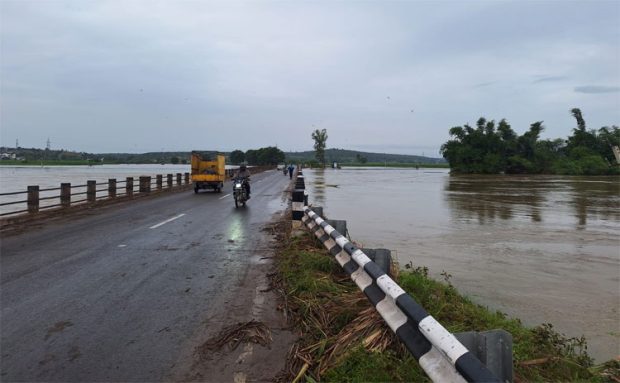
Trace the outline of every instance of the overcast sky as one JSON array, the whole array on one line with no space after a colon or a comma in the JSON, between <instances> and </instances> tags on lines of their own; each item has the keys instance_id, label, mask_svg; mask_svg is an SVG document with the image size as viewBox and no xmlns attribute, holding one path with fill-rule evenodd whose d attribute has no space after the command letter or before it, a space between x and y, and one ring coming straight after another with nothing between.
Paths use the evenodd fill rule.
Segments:
<instances>
[{"instance_id":1,"label":"overcast sky","mask_svg":"<svg viewBox=\"0 0 620 383\"><path fill-rule=\"evenodd\" d=\"M44 147L49 136L52 148L94 152L135 152L203 149L234 150L276 145L284 151L312 149L311 131L327 128L329 147L440 157L439 148L448 138L449 127L475 122L480 116L492 119L506 118L517 132L523 133L533 121L544 120L544 138L566 137L575 124L568 110L574 107L581 108L589 128L620 124L620 1L436 2L335 1L221 2L189 1L0 1L1 48L0 79L0 144L7 146Z\"/></svg>"}]
</instances>

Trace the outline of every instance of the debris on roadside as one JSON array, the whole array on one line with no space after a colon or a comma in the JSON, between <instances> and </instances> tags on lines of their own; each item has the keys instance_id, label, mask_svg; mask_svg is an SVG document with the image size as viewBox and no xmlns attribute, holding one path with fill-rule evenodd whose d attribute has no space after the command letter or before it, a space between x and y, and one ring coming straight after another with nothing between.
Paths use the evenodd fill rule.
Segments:
<instances>
[{"instance_id":1,"label":"debris on roadside","mask_svg":"<svg viewBox=\"0 0 620 383\"><path fill-rule=\"evenodd\" d=\"M211 352L221 350L224 346L228 346L229 351L233 351L242 343L253 343L268 347L272 341L271 330L263 322L252 320L246 323L241 322L224 328L218 335L208 340L196 349L196 353L203 359L209 359Z\"/></svg>"}]
</instances>

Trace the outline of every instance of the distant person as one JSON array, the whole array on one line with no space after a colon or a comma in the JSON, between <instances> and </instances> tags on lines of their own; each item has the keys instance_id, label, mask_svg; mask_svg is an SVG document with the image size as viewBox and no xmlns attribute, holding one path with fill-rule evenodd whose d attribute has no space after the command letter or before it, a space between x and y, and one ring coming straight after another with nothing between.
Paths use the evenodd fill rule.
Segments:
<instances>
[{"instance_id":1,"label":"distant person","mask_svg":"<svg viewBox=\"0 0 620 383\"><path fill-rule=\"evenodd\" d=\"M292 175L293 175L294 168L293 164L290 164L288 168L289 176L290 179L292 179Z\"/></svg>"},{"instance_id":2,"label":"distant person","mask_svg":"<svg viewBox=\"0 0 620 383\"><path fill-rule=\"evenodd\" d=\"M243 179L243 183L245 188L246 188L246 192L248 196L249 199L250 195L250 178L251 174L246 165L245 164L241 164L237 172L235 173L234 178L238 178Z\"/></svg>"}]
</instances>

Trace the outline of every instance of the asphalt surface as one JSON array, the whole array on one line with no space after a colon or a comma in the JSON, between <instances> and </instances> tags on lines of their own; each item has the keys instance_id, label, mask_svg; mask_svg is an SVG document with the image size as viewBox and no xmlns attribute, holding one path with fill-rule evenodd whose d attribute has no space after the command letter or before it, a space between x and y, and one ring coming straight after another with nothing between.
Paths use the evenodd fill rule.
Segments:
<instances>
[{"instance_id":1,"label":"asphalt surface","mask_svg":"<svg viewBox=\"0 0 620 383\"><path fill-rule=\"evenodd\" d=\"M52 224L3 238L0 244L1 354L0 381L159 381L171 379L171 371L184 363L179 358L189 355L199 342L196 335L206 331L214 333L225 324L221 320L232 307L241 310L245 301L239 298L239 287L260 259L272 255L272 238L261 229L286 208L286 188L290 179L275 170L252 176L252 196L246 207L235 208L229 182L221 193L187 191L154 198L133 201L96 211L92 215Z\"/></svg>"}]
</instances>

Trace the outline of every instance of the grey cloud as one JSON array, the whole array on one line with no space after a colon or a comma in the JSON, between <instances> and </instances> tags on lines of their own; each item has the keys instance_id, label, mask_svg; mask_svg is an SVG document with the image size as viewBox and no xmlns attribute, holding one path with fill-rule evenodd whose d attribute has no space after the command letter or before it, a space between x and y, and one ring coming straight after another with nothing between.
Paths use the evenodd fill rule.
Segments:
<instances>
[{"instance_id":1,"label":"grey cloud","mask_svg":"<svg viewBox=\"0 0 620 383\"><path fill-rule=\"evenodd\" d=\"M25 146L44 146L48 135L56 146L93 152L175 150L187 150L204 146L220 150L247 149L276 144L287 150L311 149L310 130L325 127L329 133L328 146L394 152L435 154L448 136L448 128L483 116L496 119L507 118L517 130L526 129L532 121L545 120L547 137L561 137L572 118L564 111L576 105L587 113L589 127L618 124L617 92L583 98L581 88L543 86L532 84L573 79L592 84L618 84L620 73L617 5L613 2L570 3L558 8L554 3L448 2L202 2L84 2L80 0L37 2L1 0L0 41L2 52L0 68L2 103L0 144L10 144L17 139Z\"/></svg>"},{"instance_id":2,"label":"grey cloud","mask_svg":"<svg viewBox=\"0 0 620 383\"><path fill-rule=\"evenodd\" d=\"M533 81L533 83L552 82L567 80L568 78L568 76L540 76L540 77Z\"/></svg>"},{"instance_id":3,"label":"grey cloud","mask_svg":"<svg viewBox=\"0 0 620 383\"><path fill-rule=\"evenodd\" d=\"M482 82L474 85L472 88L477 88L486 87L494 84L498 82L496 81L489 81L487 82Z\"/></svg>"},{"instance_id":4,"label":"grey cloud","mask_svg":"<svg viewBox=\"0 0 620 383\"><path fill-rule=\"evenodd\" d=\"M590 85L586 86L579 86L574 88L574 91L578 93L594 94L607 93L615 93L620 92L620 87L616 86L599 86Z\"/></svg>"}]
</instances>

